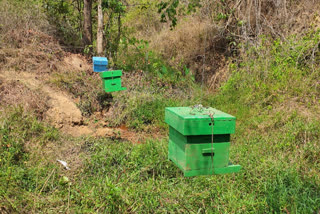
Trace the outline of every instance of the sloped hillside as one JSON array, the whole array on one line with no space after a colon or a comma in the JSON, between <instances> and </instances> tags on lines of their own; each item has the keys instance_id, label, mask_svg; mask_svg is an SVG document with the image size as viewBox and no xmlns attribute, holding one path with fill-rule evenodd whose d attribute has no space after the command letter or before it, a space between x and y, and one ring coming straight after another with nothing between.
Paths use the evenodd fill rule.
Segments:
<instances>
[{"instance_id":1,"label":"sloped hillside","mask_svg":"<svg viewBox=\"0 0 320 214\"><path fill-rule=\"evenodd\" d=\"M170 23L162 24L158 22L157 1L130 1L123 25L132 27L126 30L136 37L133 46L126 48L120 44L117 61L111 65L124 69L123 84L129 89L111 94L103 92L99 75L92 71L90 57L84 54L68 52L73 49L62 45L56 26L51 23L41 1L1 0L0 5L0 202L0 213L236 213L320 213L320 117L320 32L318 23L317 4L313 1L200 1L204 6L190 15L179 14L176 29L169 30ZM242 166L240 173L185 178L182 173L168 158L168 128L164 121L164 108L170 106L193 106L198 104L214 107L237 117L236 132L231 138L230 160ZM147 3L146 9L133 6ZM60 1L70 4L76 1Z\"/></svg>"}]
</instances>

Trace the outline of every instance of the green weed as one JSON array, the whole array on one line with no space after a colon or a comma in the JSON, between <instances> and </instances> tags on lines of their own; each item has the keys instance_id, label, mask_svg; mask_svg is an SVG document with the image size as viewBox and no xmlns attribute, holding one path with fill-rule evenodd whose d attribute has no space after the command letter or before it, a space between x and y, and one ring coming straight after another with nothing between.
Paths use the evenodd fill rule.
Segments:
<instances>
[{"instance_id":1,"label":"green weed","mask_svg":"<svg viewBox=\"0 0 320 214\"><path fill-rule=\"evenodd\" d=\"M202 213L223 212L233 213L238 212L284 212L311 213L319 208L319 198L320 194L319 183L315 183L312 178L301 174L294 164L287 164L285 158L281 156L282 152L269 153L271 147L266 140L256 140L252 139L247 143L239 141L244 139L237 139L232 146L231 156L235 162L240 163L244 169L238 174L234 174L218 176L202 176L185 179L179 169L167 160L167 140L161 141L149 141L144 144L138 145L100 140L92 142L90 152L94 154L87 162L84 174L89 176L80 176L75 188L80 191L72 191L75 204L74 208L78 211L84 210L88 212L120 212L124 213L131 212L144 213L179 212Z\"/></svg>"},{"instance_id":2,"label":"green weed","mask_svg":"<svg viewBox=\"0 0 320 214\"><path fill-rule=\"evenodd\" d=\"M59 137L58 131L42 124L36 120L35 116L33 116L23 111L23 107L15 109L8 110L5 115L1 114L0 127L0 203L1 210L9 212L25 212L22 210L32 210L38 193L46 193L53 191L54 179L50 183L46 183L46 178L48 175L48 171L55 169L55 166L47 162L42 164L42 158L37 156L35 153L40 148L44 146L49 142L56 141ZM58 177L56 175L52 177Z\"/></svg>"}]
</instances>

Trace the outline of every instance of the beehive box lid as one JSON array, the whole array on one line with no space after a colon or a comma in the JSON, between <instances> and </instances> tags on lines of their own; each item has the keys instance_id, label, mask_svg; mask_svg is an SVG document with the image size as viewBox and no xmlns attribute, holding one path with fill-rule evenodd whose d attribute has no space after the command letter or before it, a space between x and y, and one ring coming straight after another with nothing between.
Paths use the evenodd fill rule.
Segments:
<instances>
[{"instance_id":1,"label":"beehive box lid","mask_svg":"<svg viewBox=\"0 0 320 214\"><path fill-rule=\"evenodd\" d=\"M214 122L213 130L213 134L231 134L235 132L235 124L236 118L231 115L210 107L208 108L203 108L181 107L167 107L165 110L165 122L172 127L184 135L212 135L212 120L210 114L212 114Z\"/></svg>"},{"instance_id":2,"label":"beehive box lid","mask_svg":"<svg viewBox=\"0 0 320 214\"><path fill-rule=\"evenodd\" d=\"M119 77L122 76L122 71L120 70L115 70L111 71L105 71L100 73L100 77L103 79L115 77Z\"/></svg>"},{"instance_id":3,"label":"beehive box lid","mask_svg":"<svg viewBox=\"0 0 320 214\"><path fill-rule=\"evenodd\" d=\"M108 65L108 61L106 57L93 57L93 64L96 65Z\"/></svg>"}]
</instances>

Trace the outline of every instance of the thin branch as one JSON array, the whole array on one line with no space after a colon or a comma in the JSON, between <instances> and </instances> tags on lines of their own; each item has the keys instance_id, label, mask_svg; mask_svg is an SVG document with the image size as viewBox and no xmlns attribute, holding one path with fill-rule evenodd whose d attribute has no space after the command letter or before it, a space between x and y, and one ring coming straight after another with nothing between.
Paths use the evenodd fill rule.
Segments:
<instances>
[{"instance_id":1,"label":"thin branch","mask_svg":"<svg viewBox=\"0 0 320 214\"><path fill-rule=\"evenodd\" d=\"M46 186L49 180L53 173L54 173L55 169L54 168L47 178L40 191L39 194L40 195L43 190Z\"/></svg>"}]
</instances>

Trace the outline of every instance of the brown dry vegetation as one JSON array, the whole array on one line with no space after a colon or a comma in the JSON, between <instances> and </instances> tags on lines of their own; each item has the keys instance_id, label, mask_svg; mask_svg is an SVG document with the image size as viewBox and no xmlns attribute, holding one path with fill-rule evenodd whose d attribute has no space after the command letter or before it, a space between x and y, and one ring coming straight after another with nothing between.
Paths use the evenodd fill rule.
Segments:
<instances>
[{"instance_id":1,"label":"brown dry vegetation","mask_svg":"<svg viewBox=\"0 0 320 214\"><path fill-rule=\"evenodd\" d=\"M13 106L17 107L22 105L26 111L30 111L35 113L38 118L43 119L45 113L48 109L48 96L42 92L38 90L30 90L27 86L23 84L18 81L10 80L5 80L3 77L3 80L0 79L0 101L1 105L8 106Z\"/></svg>"},{"instance_id":2,"label":"brown dry vegetation","mask_svg":"<svg viewBox=\"0 0 320 214\"><path fill-rule=\"evenodd\" d=\"M320 5L318 0L297 1L277 0L241 0L213 1L206 0L201 1L202 5L195 14L187 16L179 16L178 20L178 24L174 30L170 30L167 23L160 26L151 24L156 17L157 11L154 6L153 13L148 10L148 16L138 15L127 25L138 27L140 30L135 34L140 38L150 41L150 46L152 50L156 50L166 60L173 66L181 70L185 64L192 69L196 74L197 80L201 82L203 80L212 88L218 88L220 80L223 81L227 78L228 62L227 57L232 56L236 57L245 54L249 46L261 44L262 35L266 35L284 40L290 35L296 35L300 37L311 30L320 29L320 20L319 11Z\"/></svg>"},{"instance_id":3,"label":"brown dry vegetation","mask_svg":"<svg viewBox=\"0 0 320 214\"><path fill-rule=\"evenodd\" d=\"M53 32L53 28L49 24L44 13L42 11L41 5L29 4L25 2L17 3L19 2L12 2L8 0L4 0L0 2L0 21L1 25L0 30L0 35L1 47L11 47L20 48L23 44L34 43L38 40L32 36L35 32L40 34Z\"/></svg>"},{"instance_id":4,"label":"brown dry vegetation","mask_svg":"<svg viewBox=\"0 0 320 214\"><path fill-rule=\"evenodd\" d=\"M25 2L19 6L12 4L9 1L5 0L0 3L1 24L0 33L0 110L3 111L9 107L22 107L24 111L34 113L39 119L49 123L63 132L76 137L86 135L91 135L97 137L109 137L119 139L123 138L136 143L146 138L140 134L137 134L126 129L108 127L109 125L105 120L105 116L111 116L110 119L114 119L113 109L109 109L112 98L109 94L105 94L101 89L101 81L98 75L93 75L92 66L87 57L80 54L74 54L63 50L54 34L54 27L48 24L39 4L39 8L30 7ZM19 14L19 7L23 12ZM132 80L134 77L127 77ZM97 123L93 121L102 121Z\"/></svg>"},{"instance_id":5,"label":"brown dry vegetation","mask_svg":"<svg viewBox=\"0 0 320 214\"><path fill-rule=\"evenodd\" d=\"M259 77L261 70L271 77L274 71L272 62L276 61L271 50L261 50L262 57L249 53L248 46L257 46L263 40L259 37L264 34L284 40L292 33L303 35L310 26L319 30L319 18L316 7L317 1L254 0L240 1L226 0L223 6L219 1L203 0L204 5L196 14L179 18L179 23L175 30L169 31L168 24L162 25L156 22L158 15L155 10L149 10L133 21L139 21L136 35L151 41L150 48L155 50L174 67L180 69L186 64L196 72L198 80L207 82L211 89L215 89L230 76L228 66L231 60L239 64L247 59L251 70L239 66L237 75L233 75L219 93L205 92L206 88L201 88L201 94L205 93L204 99L195 99L197 86L181 87L167 82L140 70L125 73L123 81L128 90L117 94L113 100L102 91L100 77L92 73L90 61L82 55L67 53L60 46L40 9L25 5L22 12L5 0L0 1L0 91L1 135L2 162L11 157L4 152L10 151L16 157L15 148L19 157L12 159L12 163L1 162L1 175L7 187L1 186L0 213L100 212L132 213L177 212L212 212L235 213L239 211L265 213L284 212L319 213L319 129L319 116L318 69L308 69L302 75L295 64L285 74L294 78L282 77L283 84L276 86L282 79L264 79ZM163 107L176 105L187 106L202 101L232 114L238 118L237 131L232 140L230 155L233 161L243 166L242 173L217 177L210 176L185 179L176 167L167 160L167 139L160 141L164 137L156 131L163 125ZM319 44L313 43L301 43L308 46L300 58L313 65L312 56ZM128 130L122 122L129 122L130 128L141 125L148 134ZM228 12L231 7L236 10L225 19L216 20L217 12ZM72 169L67 172L55 159L65 160ZM278 45L281 63L291 47L280 49ZM122 138L136 143L147 142L140 145L123 144ZM63 134L59 135L60 131L72 134L75 138ZM11 106L21 106L12 112ZM52 119L50 127L45 124ZM121 127L109 128L115 124ZM70 180L65 183L64 176Z\"/></svg>"},{"instance_id":6,"label":"brown dry vegetation","mask_svg":"<svg viewBox=\"0 0 320 214\"><path fill-rule=\"evenodd\" d=\"M95 86L100 82L98 77L86 78L81 79L84 73L90 76L93 72L85 57L79 54L72 54L64 51L60 45L54 34L54 28L48 23L45 15L42 11L41 5L35 8L26 2L22 2L19 6L16 2L10 2L6 0L0 2L0 17L1 21L0 32L0 89L0 108L3 110L10 106L16 107L21 106L27 112L34 112L38 119L44 119L52 125L65 131L72 135L91 134L93 131L80 125L83 123L82 114L77 106L86 100L90 95L83 96L84 92L89 91L96 91ZM97 110L100 105L98 101L92 103ZM92 96L92 101L97 97ZM72 87L70 91L70 83ZM78 130L74 125L78 126Z\"/></svg>"},{"instance_id":7,"label":"brown dry vegetation","mask_svg":"<svg viewBox=\"0 0 320 214\"><path fill-rule=\"evenodd\" d=\"M234 61L241 53L243 58L247 50L247 46L238 47L238 43L254 45L260 42L260 35L269 35L284 39L289 35L294 33L303 35L310 27L315 29L319 28L320 19L317 13L319 5L310 0L301 2L293 1L252 0L246 1L227 1L222 2L204 0L201 7L194 15L180 16L178 24L174 30L170 30L168 23L162 25L158 21L159 14L155 11L155 4L159 1L152 1L151 6L139 13L134 14L127 19L127 24L136 29L136 36L150 41L150 49L155 50L172 66L180 70L186 65L194 72L198 81L207 84L212 89L219 88L220 84L228 78L228 71L229 57L233 56ZM7 71L23 72L33 73L35 78L41 82L59 90L63 90L80 109L83 115L88 118L101 119L107 116L115 120L125 111L126 106L116 102L112 108L106 100L110 99L97 90L101 84L98 76L93 73L86 57L65 52L60 46L58 40L53 36L54 28L47 23L46 16L41 12L40 4L36 9L25 4L22 12L6 0L0 3L1 22L0 33L0 72ZM32 109L42 118L44 113L48 107L47 99L37 100L43 96L38 90L32 90L19 82L5 81L1 94L2 100L7 100L3 104L9 105L16 103ZM138 72L124 77L124 84L133 90L137 85L146 84L144 75ZM227 14L226 18L217 20L217 13ZM25 97L30 91L34 96Z\"/></svg>"}]
</instances>

